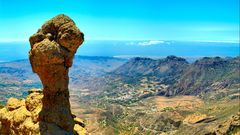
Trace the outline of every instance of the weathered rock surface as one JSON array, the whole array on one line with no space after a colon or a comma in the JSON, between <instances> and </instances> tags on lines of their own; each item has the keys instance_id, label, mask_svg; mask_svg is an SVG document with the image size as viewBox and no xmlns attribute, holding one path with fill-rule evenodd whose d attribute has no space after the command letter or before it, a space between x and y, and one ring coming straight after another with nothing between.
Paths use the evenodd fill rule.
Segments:
<instances>
[{"instance_id":1,"label":"weathered rock surface","mask_svg":"<svg viewBox=\"0 0 240 135\"><path fill-rule=\"evenodd\" d=\"M195 124L200 122L208 118L206 114L196 113L189 115L185 118L183 122L187 124Z\"/></svg>"},{"instance_id":2,"label":"weathered rock surface","mask_svg":"<svg viewBox=\"0 0 240 135\"><path fill-rule=\"evenodd\" d=\"M0 124L0 134L7 135L56 135L67 135L76 134L83 135L87 133L86 129L83 127L85 126L83 122L84 121L79 118L78 118L73 115L74 121L74 129L73 133L71 133L65 130L56 124L54 123L50 123L42 121L39 119L39 115L42 109L42 102L43 94L39 91L37 91L33 90L28 96L26 99L19 100L15 98L10 98L4 108L0 109L0 122L2 125Z\"/></svg>"},{"instance_id":3,"label":"weathered rock surface","mask_svg":"<svg viewBox=\"0 0 240 135\"><path fill-rule=\"evenodd\" d=\"M43 103L43 107L40 113L40 120L46 122L52 123L56 123L60 127L64 129L69 132L73 132L74 125L74 121L70 109L69 96L68 85L69 81L68 72L70 66L71 68L73 58L78 48L83 42L83 35L72 20L68 17L64 15L58 15L45 23L42 27L37 33L30 37L31 49L29 53L30 61L32 66L33 72L37 73L41 80L43 85L43 92L44 96L42 101Z\"/></svg>"},{"instance_id":4,"label":"weathered rock surface","mask_svg":"<svg viewBox=\"0 0 240 135\"><path fill-rule=\"evenodd\" d=\"M236 113L238 114L233 115L230 119L225 121L221 124L218 125L215 131L210 134L221 135L239 135L240 133L240 112Z\"/></svg>"},{"instance_id":5,"label":"weathered rock surface","mask_svg":"<svg viewBox=\"0 0 240 135\"><path fill-rule=\"evenodd\" d=\"M13 134L51 134L82 134L73 130L80 130L82 126L78 124L76 125L72 114L70 108L68 85L69 81L68 73L69 69L72 65L72 61L75 53L84 40L83 34L76 26L72 19L65 15L61 14L46 22L35 34L30 37L31 50L29 52L29 57L33 72L39 76L43 86L43 96L39 90L31 90L26 100L19 100L12 98L9 99L6 107L1 110L0 120L2 124L2 134Z\"/></svg>"}]
</instances>

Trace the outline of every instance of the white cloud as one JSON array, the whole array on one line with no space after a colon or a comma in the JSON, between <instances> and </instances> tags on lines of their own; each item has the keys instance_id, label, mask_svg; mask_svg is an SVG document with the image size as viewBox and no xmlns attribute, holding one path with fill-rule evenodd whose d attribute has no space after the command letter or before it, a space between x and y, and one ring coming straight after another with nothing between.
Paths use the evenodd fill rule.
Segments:
<instances>
[{"instance_id":1,"label":"white cloud","mask_svg":"<svg viewBox=\"0 0 240 135\"><path fill-rule=\"evenodd\" d=\"M138 42L137 44L141 46L148 46L153 45L166 43L164 41L156 40L149 40L151 41Z\"/></svg>"}]
</instances>

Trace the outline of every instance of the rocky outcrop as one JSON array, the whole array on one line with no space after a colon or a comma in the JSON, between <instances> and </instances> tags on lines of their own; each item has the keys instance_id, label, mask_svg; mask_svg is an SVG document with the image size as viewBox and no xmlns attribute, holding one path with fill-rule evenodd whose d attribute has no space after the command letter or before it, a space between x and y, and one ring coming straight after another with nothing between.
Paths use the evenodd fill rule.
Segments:
<instances>
[{"instance_id":1,"label":"rocky outcrop","mask_svg":"<svg viewBox=\"0 0 240 135\"><path fill-rule=\"evenodd\" d=\"M195 124L203 121L209 118L207 116L206 114L197 113L193 113L195 114L191 114L186 117L183 121L183 123L188 124Z\"/></svg>"},{"instance_id":2,"label":"rocky outcrop","mask_svg":"<svg viewBox=\"0 0 240 135\"><path fill-rule=\"evenodd\" d=\"M35 34L30 37L31 50L29 52L29 57L33 72L39 76L43 86L43 95L35 91L28 92L30 93L26 100L19 100L12 98L9 99L6 107L1 110L2 114L0 120L2 123L3 129L2 133L19 134L38 134L36 133L45 134L75 134L74 128L80 129L81 126L75 124L74 117L71 112L70 108L68 84L69 80L68 73L69 69L72 65L73 58L78 48L84 41L83 33L78 29L72 19L65 15L61 14L46 22ZM27 128L30 124L32 129ZM24 131L20 130L22 125ZM29 129L29 131L25 131L25 129Z\"/></svg>"},{"instance_id":3,"label":"rocky outcrop","mask_svg":"<svg viewBox=\"0 0 240 135\"><path fill-rule=\"evenodd\" d=\"M239 135L240 133L240 112L236 113L238 114L233 115L230 119L225 121L221 124L218 125L214 132L213 132L210 134L217 135Z\"/></svg>"},{"instance_id":4,"label":"rocky outcrop","mask_svg":"<svg viewBox=\"0 0 240 135\"><path fill-rule=\"evenodd\" d=\"M70 109L69 94L68 87L69 79L68 75L69 67L71 67L73 58L78 48L83 42L83 35L72 20L68 17L64 15L58 15L45 23L42 27L37 33L30 37L31 50L29 51L30 62L32 66L33 72L37 73L43 85L43 107L40 113L40 120L46 122L50 123L54 123L69 132L73 132L74 123Z\"/></svg>"}]
</instances>

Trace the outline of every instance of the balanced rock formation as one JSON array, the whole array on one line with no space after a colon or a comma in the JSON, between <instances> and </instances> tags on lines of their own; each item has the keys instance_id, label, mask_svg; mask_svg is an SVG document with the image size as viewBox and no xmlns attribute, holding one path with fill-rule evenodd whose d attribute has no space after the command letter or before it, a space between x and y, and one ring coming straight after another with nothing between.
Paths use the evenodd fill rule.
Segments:
<instances>
[{"instance_id":1,"label":"balanced rock formation","mask_svg":"<svg viewBox=\"0 0 240 135\"><path fill-rule=\"evenodd\" d=\"M73 58L78 48L83 42L83 35L72 20L68 17L64 15L58 15L45 23L42 27L37 33L30 37L31 49L29 53L30 61L32 66L33 72L37 73L41 80L43 85L43 92L44 96L42 101L44 105L40 114L40 120L51 123L55 123L62 128L70 132L73 132L74 123L70 109L69 95L68 86L69 81L68 72L70 66L71 68Z\"/></svg>"},{"instance_id":2,"label":"balanced rock formation","mask_svg":"<svg viewBox=\"0 0 240 135\"><path fill-rule=\"evenodd\" d=\"M68 85L69 81L68 73L69 69L72 65L73 58L79 46L83 43L84 39L83 34L76 26L72 19L62 14L53 18L45 23L35 34L31 36L29 40L31 45L31 49L29 53L30 61L34 73L37 73L43 85L43 96L38 92L34 91L30 92L30 94L27 98L32 100L25 100L17 101L17 99L9 99L7 106L4 109L0 118L2 125L6 129L15 127L10 124L16 120L14 117L18 115L14 115L20 113L19 111L23 112L20 117L21 117L21 121L17 121L17 127L11 131L2 131L5 133L14 134L17 129L23 122L30 123L32 122L36 124L36 128L31 129L31 135L34 130L34 134L39 133L53 134L54 131L47 131L50 129L55 129L59 128L54 134L58 134L63 131L69 134L76 134L76 131L73 129L80 129L79 124L75 125L74 117L71 112L70 108L69 95ZM11 119L7 118L6 113L8 113L8 115L13 117L13 121ZM39 97L35 97L37 93L40 94ZM25 121L31 116L31 120ZM10 114L13 110L15 114ZM41 99L42 100L37 100L33 98ZM21 132L16 134L23 134Z\"/></svg>"}]
</instances>

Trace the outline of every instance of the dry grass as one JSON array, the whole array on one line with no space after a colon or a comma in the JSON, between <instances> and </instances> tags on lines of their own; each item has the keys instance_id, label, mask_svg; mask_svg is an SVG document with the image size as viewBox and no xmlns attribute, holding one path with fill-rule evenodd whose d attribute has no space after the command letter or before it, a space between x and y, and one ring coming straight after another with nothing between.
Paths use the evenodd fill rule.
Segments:
<instances>
[{"instance_id":1,"label":"dry grass","mask_svg":"<svg viewBox=\"0 0 240 135\"><path fill-rule=\"evenodd\" d=\"M194 96L178 96L170 98L166 97L159 96L155 97L151 98L153 99L148 99L152 101L153 101L158 109L163 109L167 107L175 108L188 109L193 109L198 108L204 105L204 103L201 99Z\"/></svg>"}]
</instances>

